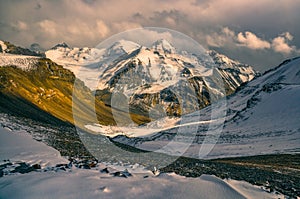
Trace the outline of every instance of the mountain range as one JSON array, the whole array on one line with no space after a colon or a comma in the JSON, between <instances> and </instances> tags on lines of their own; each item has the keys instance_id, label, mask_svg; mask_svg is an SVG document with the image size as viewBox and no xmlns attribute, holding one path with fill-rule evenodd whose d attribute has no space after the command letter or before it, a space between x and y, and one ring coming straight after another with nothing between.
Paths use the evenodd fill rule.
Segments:
<instances>
[{"instance_id":1,"label":"mountain range","mask_svg":"<svg viewBox=\"0 0 300 199\"><path fill-rule=\"evenodd\" d=\"M167 41L162 39L157 41L150 47L143 46L130 41L120 40L105 49L87 48L71 48L65 44L60 44L45 53L47 57L69 69L75 73L79 79L83 80L88 87L95 91L95 97L111 107L111 98L113 93L120 92L128 99L129 108L131 112L155 119L161 117L162 112L169 116L178 116L198 110L210 104L212 97L216 98L231 94L243 83L249 81L255 77L258 73L254 71L252 67L230 59L225 56L213 51L208 51L201 57L185 52L179 51ZM189 100L184 100L181 96L190 96ZM218 79L222 79L224 85L219 85ZM220 86L225 88L222 94L219 90ZM186 107L181 107L183 103Z\"/></svg>"},{"instance_id":2,"label":"mountain range","mask_svg":"<svg viewBox=\"0 0 300 199\"><path fill-rule=\"evenodd\" d=\"M231 59L214 51L205 51L204 58L185 52L180 52L166 40L158 40L149 47L143 46L130 41L121 40L104 49L92 48L71 48L64 42L41 54L1 41L0 66L0 108L1 112L27 117L44 122L55 123L66 122L70 124L75 124L73 116L75 111L78 121L76 125L85 130L111 137L111 141L120 143L146 150L155 150L169 142L175 136L178 129L183 126L200 125L189 151L184 155L194 157L198 156L199 146L204 141L206 132L215 121L211 114L212 110L211 102L226 98L227 105L226 114L224 118L225 124L217 145L209 158L214 157L249 155L260 153L272 153L299 152L299 108L297 99L299 99L299 59L288 60L277 67L261 75L250 66ZM129 103L130 113L129 119L135 122L138 133L134 134L130 121L123 126L129 129L129 134L114 131L116 124L115 112L122 118L128 118L127 112L111 103L111 98L116 91L122 91ZM223 83L223 94L213 88L219 88L220 79ZM185 101L179 96L189 96L189 100ZM189 119L183 121L180 116L184 116ZM191 133L186 129L185 133L188 137ZM74 110L74 99L78 103ZM96 110L96 120L92 117ZM106 131L98 131L99 126ZM74 98L74 87L77 92ZM153 126L158 127L152 131ZM125 81L120 84L119 80ZM216 95L216 99L211 98Z\"/></svg>"}]
</instances>

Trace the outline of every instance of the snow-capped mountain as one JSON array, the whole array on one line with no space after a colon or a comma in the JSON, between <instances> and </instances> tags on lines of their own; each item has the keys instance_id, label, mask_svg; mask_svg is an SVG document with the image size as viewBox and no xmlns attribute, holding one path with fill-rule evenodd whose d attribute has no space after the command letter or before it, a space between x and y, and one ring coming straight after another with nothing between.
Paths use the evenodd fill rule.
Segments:
<instances>
[{"instance_id":1,"label":"snow-capped mountain","mask_svg":"<svg viewBox=\"0 0 300 199\"><path fill-rule=\"evenodd\" d=\"M134 42L125 40L120 40L116 42L106 50L106 56L115 56L116 59L119 56L126 54L128 54L134 50L135 50L141 47L140 45Z\"/></svg>"},{"instance_id":2,"label":"snow-capped mountain","mask_svg":"<svg viewBox=\"0 0 300 199\"><path fill-rule=\"evenodd\" d=\"M153 43L152 48L153 49L157 51L171 54L172 53L176 53L176 51L175 47L170 44L167 40L163 39L159 40Z\"/></svg>"},{"instance_id":3,"label":"snow-capped mountain","mask_svg":"<svg viewBox=\"0 0 300 199\"><path fill-rule=\"evenodd\" d=\"M181 52L176 52L176 48L171 45L168 41L162 39L153 43L153 45L149 47L145 47L131 41L121 40L113 44L106 49L90 48L72 48L64 43L58 44L50 50L46 51L46 56L57 63L62 65L78 75L80 79L86 83L89 87L101 89L109 88L108 82L113 80L118 76L117 71L121 67L125 68L127 63L133 60L140 60L147 68L150 60L156 69L157 70L150 70L150 77L155 79L155 72L159 73L161 69L166 71L163 78L168 75L175 76L176 75L176 67L170 67L170 64L180 65L180 70L188 65L195 66L197 67L192 71L195 73L204 76L208 74L202 73L208 69L203 67L196 56L188 54L180 55ZM209 50L209 54L213 59L217 67L223 70L236 70L231 72L235 77L228 77L234 85L231 89L234 89L242 83L250 80L255 76L256 72L249 66L230 59L225 56ZM99 82L95 80L96 78L100 80L99 85L94 85ZM182 63L177 63L176 59L178 59ZM123 62L123 66L120 66L120 62ZM92 79L96 83L91 83ZM168 59L165 61L161 60L163 59ZM163 62L170 62L167 64ZM162 67L157 69L160 65ZM109 74L111 72L115 75Z\"/></svg>"},{"instance_id":4,"label":"snow-capped mountain","mask_svg":"<svg viewBox=\"0 0 300 199\"><path fill-rule=\"evenodd\" d=\"M131 52L117 58L106 68L103 71L99 78L98 90L108 90L111 92L121 91L130 98L129 103L133 110L141 110L146 114L158 104L162 106L167 115L177 116L191 112L207 106L211 100L210 98L218 98L232 93L243 83L249 81L255 77L256 73L251 67L232 60L223 55L210 51L200 57L186 52L177 52L176 48L166 40L162 39L155 42L150 48L143 46ZM182 96L188 97L189 101L185 100ZM225 90L220 93L220 87ZM181 107L183 103L186 107Z\"/></svg>"},{"instance_id":5,"label":"snow-capped mountain","mask_svg":"<svg viewBox=\"0 0 300 199\"><path fill-rule=\"evenodd\" d=\"M216 52L216 51L211 50L207 52L209 53L209 54L212 58L217 66L220 73L228 79L232 79L229 86L233 91L243 83L251 81L254 77L258 76L260 74L256 71L254 71L252 67L246 64L243 64L235 60L230 59L226 56ZM234 77L230 77L231 74Z\"/></svg>"},{"instance_id":6,"label":"snow-capped mountain","mask_svg":"<svg viewBox=\"0 0 300 199\"><path fill-rule=\"evenodd\" d=\"M99 89L112 89L113 85L110 85L111 82L117 82L114 80L119 78L123 71L127 71L131 67L136 67L134 73L142 73L146 76L141 80L148 83L157 83L168 86L168 84L173 85L175 81L179 81L180 77L190 77L201 76L203 77L211 75L212 71L210 69L214 67L218 68L218 72L222 74L223 78L229 81L232 85L231 89L234 90L243 82L249 81L255 77L256 73L251 66L246 65L230 59L225 56L212 51L208 51L207 54L203 54L200 58L195 55L184 52L177 52L175 47L167 41L163 39L153 42L153 44L150 48L142 46L134 51L130 51L119 55L127 54L127 56L120 57L114 61L112 65L104 70L100 77L100 82ZM135 65L139 65L138 69ZM231 72L231 76L227 74Z\"/></svg>"},{"instance_id":7,"label":"snow-capped mountain","mask_svg":"<svg viewBox=\"0 0 300 199\"><path fill-rule=\"evenodd\" d=\"M177 49L164 38L153 43L150 47L142 46L131 41L121 40L116 42L106 49L88 48L70 48L66 43L58 44L46 53L47 57L75 73L76 77L84 81L87 86L93 90L97 90L96 95L102 100L109 104L111 98L106 96L116 91L116 87L122 92L130 98L129 103L132 110L147 115L150 110L157 104L162 105L164 110L167 114L176 116L191 112L207 106L213 96L217 98L233 93L242 83L247 82L254 78L257 73L249 66L230 59L213 51L209 51L200 57L186 52L177 52ZM184 108L180 107L180 96L189 96L189 101ZM218 91L220 86L224 87L223 93ZM224 85L220 85L220 79L222 79ZM102 97L104 92L106 97Z\"/></svg>"},{"instance_id":8,"label":"snow-capped mountain","mask_svg":"<svg viewBox=\"0 0 300 199\"><path fill-rule=\"evenodd\" d=\"M205 158L215 158L233 156L243 156L280 153L299 153L300 145L300 105L299 101L300 97L300 58L286 61L274 69L269 71L238 89L238 92L230 96L227 101L227 115L225 119L225 124L223 128L222 133L213 149ZM191 157L199 157L199 151L206 135L214 132L207 132L210 126L218 125L218 118L211 118L212 106L208 106L200 111L187 115L185 121L177 120L168 128L166 128L161 132L134 138L120 135L113 138L114 141L128 144L132 146L151 151L156 150L170 142L174 138L178 129L187 126L191 127L197 125L201 125L196 135L187 128L185 128L185 137L195 136L193 142L184 155ZM159 120L154 123L159 123Z\"/></svg>"},{"instance_id":9,"label":"snow-capped mountain","mask_svg":"<svg viewBox=\"0 0 300 199\"><path fill-rule=\"evenodd\" d=\"M99 76L105 68L107 68L112 61L121 56L130 52L131 51L140 47L139 45L133 42L121 40L106 49L91 48L85 47L84 48L70 47L65 43L61 43L56 45L49 50L45 52L47 58L48 58L70 70L76 75L76 77L85 82L86 85L93 90L96 89Z\"/></svg>"}]
</instances>

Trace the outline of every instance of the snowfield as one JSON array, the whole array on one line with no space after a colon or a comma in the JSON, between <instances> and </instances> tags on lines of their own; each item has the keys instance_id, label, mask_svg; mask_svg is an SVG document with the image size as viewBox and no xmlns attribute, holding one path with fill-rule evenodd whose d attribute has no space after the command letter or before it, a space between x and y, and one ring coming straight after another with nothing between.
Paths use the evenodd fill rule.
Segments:
<instances>
[{"instance_id":1,"label":"snowfield","mask_svg":"<svg viewBox=\"0 0 300 199\"><path fill-rule=\"evenodd\" d=\"M9 66L13 65L25 70L28 69L29 69L37 63L40 58L40 57L31 56L19 55L12 54L6 53L0 53L0 66Z\"/></svg>"},{"instance_id":2,"label":"snowfield","mask_svg":"<svg viewBox=\"0 0 300 199\"><path fill-rule=\"evenodd\" d=\"M0 178L0 198L28 199L53 198L75 199L88 198L110 198L114 199L119 198L199 198L207 199L226 198L267 198L284 198L284 196L272 193L267 193L260 187L252 185L243 181L228 180L222 180L214 176L204 175L198 178L189 178L180 176L173 173L167 174L163 173L157 176L153 175L150 171L132 166L130 171L133 175L126 177L117 177L110 174L112 172L123 168L119 167L113 168L113 165L108 166L107 164L101 163L96 167L92 169L81 169L73 167L67 171L63 170L46 170L51 165L61 163L66 163L67 160L59 155L59 152L42 143L35 141L28 135L23 132L14 132L1 128L0 131L0 142L1 152L0 154L1 166L5 160L10 159L10 161L25 161L31 164L36 163L46 163L43 167L47 165L46 169L42 170L23 174L9 173ZM107 168L108 172L103 172L103 168Z\"/></svg>"}]
</instances>

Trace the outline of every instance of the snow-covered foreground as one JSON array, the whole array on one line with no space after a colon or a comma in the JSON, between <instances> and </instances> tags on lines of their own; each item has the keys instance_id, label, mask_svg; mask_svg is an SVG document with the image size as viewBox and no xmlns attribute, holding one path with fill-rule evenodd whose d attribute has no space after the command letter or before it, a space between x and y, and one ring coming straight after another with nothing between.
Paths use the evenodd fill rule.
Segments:
<instances>
[{"instance_id":1,"label":"snow-covered foreground","mask_svg":"<svg viewBox=\"0 0 300 199\"><path fill-rule=\"evenodd\" d=\"M1 129L0 134L0 160L8 160L15 162L20 161L25 162L31 164L39 164L43 167L54 166L60 163L68 163L68 160L60 156L60 153L56 150L48 146L41 142L38 142L32 139L31 135L30 135L24 131L14 132L9 131L5 129Z\"/></svg>"},{"instance_id":2,"label":"snow-covered foreground","mask_svg":"<svg viewBox=\"0 0 300 199\"><path fill-rule=\"evenodd\" d=\"M110 173L122 168L118 167L108 166L107 164L101 163L96 167L92 169L81 169L74 167L67 170L46 170L51 166L60 163L65 163L68 161L59 155L59 152L42 143L35 141L28 135L24 135L24 132L14 132L1 128L0 131L0 145L1 149L0 156L1 161L9 159L13 162L18 161L26 162L30 164L37 163L41 163L43 171L37 171L24 174L9 173L3 177L0 177L0 199L12 198L16 199L20 198L24 199L28 198L32 199L49 198L124 198L208 198L284 198L284 196L265 192L261 187L253 186L248 183L232 180L222 180L214 176L204 175L198 178L187 178L173 174L162 174L155 176L149 171L136 167L137 173L134 173L135 167L131 167L132 176L125 177L116 177ZM109 173L100 171L104 168L108 168Z\"/></svg>"}]
</instances>

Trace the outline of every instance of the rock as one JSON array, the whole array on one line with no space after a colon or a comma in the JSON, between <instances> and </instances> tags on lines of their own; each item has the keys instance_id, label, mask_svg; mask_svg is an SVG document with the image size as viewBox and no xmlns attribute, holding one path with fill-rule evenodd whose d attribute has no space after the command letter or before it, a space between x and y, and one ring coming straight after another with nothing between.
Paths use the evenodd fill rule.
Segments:
<instances>
[{"instance_id":1,"label":"rock","mask_svg":"<svg viewBox=\"0 0 300 199\"><path fill-rule=\"evenodd\" d=\"M121 173L127 177L131 177L133 175L126 169Z\"/></svg>"},{"instance_id":2,"label":"rock","mask_svg":"<svg viewBox=\"0 0 300 199\"><path fill-rule=\"evenodd\" d=\"M35 169L27 164L22 162L23 163L19 163L20 166L18 166L11 172L14 173L19 173L23 174L31 172L35 170Z\"/></svg>"},{"instance_id":3,"label":"rock","mask_svg":"<svg viewBox=\"0 0 300 199\"><path fill-rule=\"evenodd\" d=\"M160 172L155 166L152 172L155 176L157 176L161 173Z\"/></svg>"},{"instance_id":4,"label":"rock","mask_svg":"<svg viewBox=\"0 0 300 199\"><path fill-rule=\"evenodd\" d=\"M109 172L107 167L99 171L102 173L107 173L108 175Z\"/></svg>"},{"instance_id":5,"label":"rock","mask_svg":"<svg viewBox=\"0 0 300 199\"><path fill-rule=\"evenodd\" d=\"M132 174L127 171L129 170L125 169L124 171L118 171L114 173L110 174L116 177L122 177L127 178L132 176Z\"/></svg>"},{"instance_id":6,"label":"rock","mask_svg":"<svg viewBox=\"0 0 300 199\"><path fill-rule=\"evenodd\" d=\"M32 165L32 168L36 170L41 169L41 165L37 164L33 164L35 165Z\"/></svg>"},{"instance_id":7,"label":"rock","mask_svg":"<svg viewBox=\"0 0 300 199\"><path fill-rule=\"evenodd\" d=\"M60 168L61 167L66 167L64 168L68 167L68 164L58 164L54 167Z\"/></svg>"},{"instance_id":8,"label":"rock","mask_svg":"<svg viewBox=\"0 0 300 199\"><path fill-rule=\"evenodd\" d=\"M97 166L97 162L95 161L91 162L90 162L88 166L91 168L95 168Z\"/></svg>"}]
</instances>

